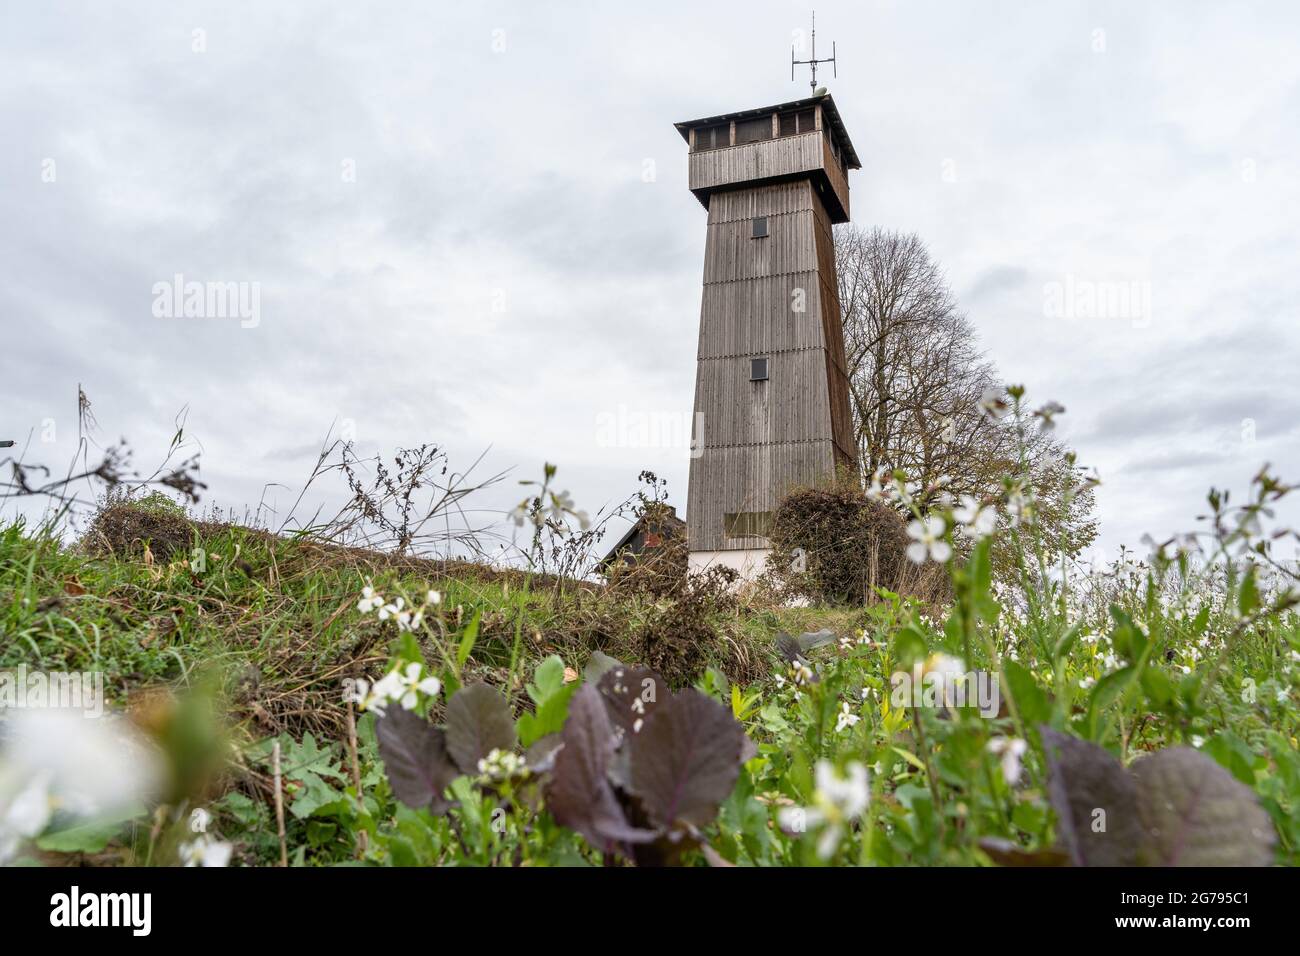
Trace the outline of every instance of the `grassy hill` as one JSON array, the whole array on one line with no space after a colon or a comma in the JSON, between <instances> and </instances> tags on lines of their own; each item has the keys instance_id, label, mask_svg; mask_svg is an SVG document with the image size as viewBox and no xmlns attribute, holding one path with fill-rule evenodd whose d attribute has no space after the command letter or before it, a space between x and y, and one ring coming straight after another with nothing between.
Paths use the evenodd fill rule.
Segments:
<instances>
[{"instance_id":1,"label":"grassy hill","mask_svg":"<svg viewBox=\"0 0 1300 956\"><path fill-rule=\"evenodd\" d=\"M1203 862L1295 862L1300 834L1300 765L1294 667L1300 636L1291 596L1265 588L1252 570L1198 573L1175 561L1121 571L1082 590L1026 576L1020 587L989 580L987 539L969 558L951 558L952 605L934 609L888 594L869 607L793 607L696 583L665 596L466 563L386 555L191 518L163 497L108 506L76 547L13 525L0 533L0 667L102 673L108 700L163 763L144 802L87 817L51 783L48 818L37 833L16 830L13 768L0 768L0 838L13 831L19 861L112 864L203 862L330 864L583 864L624 860L725 865L1167 862L1171 853ZM1076 818L1079 794L1108 778L1139 781L1123 830L1110 838ZM590 807L565 796L579 756L604 766L603 749L584 750L612 725L611 761ZM620 733L619 684L629 674L646 676L660 696ZM1162 846L1141 799L1175 807L1187 845ZM953 678L963 670L996 686L992 708L952 698ZM656 810L654 773L681 773L671 786L698 798L694 809ZM937 696L899 696L899 674L939 687ZM777 648L777 636L828 630L828 638ZM1213 795L1213 814L1180 798L1181 787ZM736 753L709 753L741 727ZM465 764L455 747L471 737L478 748ZM358 608L367 587L383 599Z\"/></svg>"}]
</instances>

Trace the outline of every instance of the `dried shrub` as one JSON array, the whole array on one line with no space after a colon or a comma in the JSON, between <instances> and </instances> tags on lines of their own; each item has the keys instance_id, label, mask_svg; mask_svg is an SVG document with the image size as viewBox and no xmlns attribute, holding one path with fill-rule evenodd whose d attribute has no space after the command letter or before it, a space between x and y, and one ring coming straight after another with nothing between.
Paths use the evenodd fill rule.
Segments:
<instances>
[{"instance_id":1,"label":"dried shrub","mask_svg":"<svg viewBox=\"0 0 1300 956\"><path fill-rule=\"evenodd\" d=\"M687 578L689 553L684 524L664 501L643 501L633 519L641 526L644 539L639 553L622 555L611 562L606 573L607 584L611 589L622 593L643 594L658 598L674 596L680 592Z\"/></svg>"},{"instance_id":2,"label":"dried shrub","mask_svg":"<svg viewBox=\"0 0 1300 956\"><path fill-rule=\"evenodd\" d=\"M720 634L714 622L716 616L735 609L734 587L738 576L734 569L718 566L700 574L690 575L681 579L676 600L649 618L637 635L635 659L660 673L674 686L685 686L696 680L719 654Z\"/></svg>"},{"instance_id":3,"label":"dried shrub","mask_svg":"<svg viewBox=\"0 0 1300 956\"><path fill-rule=\"evenodd\" d=\"M768 566L790 593L823 603L860 605L871 602L877 587L936 603L947 599L950 586L944 568L930 561L919 567L908 560L905 553L909 540L904 519L889 506L868 499L860 484L852 478L843 478L827 486L794 489L781 500L773 517L770 539L773 547Z\"/></svg>"},{"instance_id":4,"label":"dried shrub","mask_svg":"<svg viewBox=\"0 0 1300 956\"><path fill-rule=\"evenodd\" d=\"M195 542L195 525L188 517L184 508L163 493L154 492L136 499L122 493L110 493L101 503L91 522L83 543L91 553L136 557L143 554L147 548L156 560L165 563L176 557L188 554Z\"/></svg>"}]
</instances>

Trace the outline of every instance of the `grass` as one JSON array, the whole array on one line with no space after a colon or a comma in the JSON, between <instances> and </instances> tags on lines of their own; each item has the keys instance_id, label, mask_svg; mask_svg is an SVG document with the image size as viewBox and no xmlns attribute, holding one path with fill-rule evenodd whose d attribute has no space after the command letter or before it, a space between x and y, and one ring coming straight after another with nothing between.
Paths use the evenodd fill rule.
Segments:
<instances>
[{"instance_id":1,"label":"grass","mask_svg":"<svg viewBox=\"0 0 1300 956\"><path fill-rule=\"evenodd\" d=\"M12 525L0 533L0 614L6 639L0 646L0 667L27 666L52 671L102 671L110 700L123 704L139 690L161 684L177 690L204 681L215 682L232 717L252 735L313 732L337 738L345 725L341 688L345 677L376 676L389 655L391 629L354 612L359 593L369 581L385 593L439 591L453 625L479 614L478 637L467 669L476 678L500 685L507 677L517 634L520 639L520 673L551 653L580 671L593 650L634 657L637 632L664 609L665 602L607 593L586 583L555 581L469 563L398 557L323 544L309 539L279 538L259 530L187 519L179 510L148 504L114 505L77 547ZM764 668L777 629L841 626L853 612L792 608L750 616L737 609L711 622L742 652L729 656L721 650L705 659L736 678L752 678Z\"/></svg>"},{"instance_id":2,"label":"grass","mask_svg":"<svg viewBox=\"0 0 1300 956\"><path fill-rule=\"evenodd\" d=\"M554 821L531 800L513 800L467 773L451 785L457 808L445 814L401 805L381 758L373 714L351 723L344 682L417 663L443 687L420 701L420 716L440 722L458 686L480 680L502 690L514 715L563 716L567 688L597 652L652 667L677 687L692 683L740 722L755 749L700 838L718 858L738 865L981 865L1068 860L1057 825L1071 810L1067 792L1108 760L1112 776L1154 758L1181 775L1179 788L1149 805L1172 809L1182 793L1213 789L1232 805L1218 816L1180 805L1179 831L1194 834L1201 861L1300 861L1299 595L1286 585L1266 586L1267 556L1250 521L1283 487L1261 474L1255 498L1233 513L1216 506L1205 560L1191 564L1183 554L1080 579L1040 573L1051 565L1022 528L1003 531L1020 557L1015 580L992 580L992 536L946 563L954 599L945 608L894 598L864 608L784 605L753 594L737 598L693 584L668 597L467 563L395 556L190 517L163 499L110 503L76 546L14 525L0 531L0 667L103 672L108 695L168 753L174 778L153 817L139 813L83 845L35 840L42 862L135 863L184 859L190 808L207 807L241 863L370 864L581 864L612 859ZM1003 705L988 715L896 697L893 679L922 668L938 674L953 663L994 677ZM408 634L356 606L365 585L416 605L430 588L442 594L425 625ZM810 683L776 653L776 635L826 629L840 638L809 653L819 678ZM223 717L221 734L205 734L186 718L186 699L213 701ZM1085 775L1054 749L1064 734L1089 753ZM1166 859L1155 836L1169 827L1145 822L1141 859ZM790 820L840 813L836 826L810 824L810 840ZM1249 819L1250 833L1232 833L1231 821ZM834 803L855 787L867 788L842 807ZM1128 823L1138 812L1129 806L1114 817Z\"/></svg>"}]
</instances>

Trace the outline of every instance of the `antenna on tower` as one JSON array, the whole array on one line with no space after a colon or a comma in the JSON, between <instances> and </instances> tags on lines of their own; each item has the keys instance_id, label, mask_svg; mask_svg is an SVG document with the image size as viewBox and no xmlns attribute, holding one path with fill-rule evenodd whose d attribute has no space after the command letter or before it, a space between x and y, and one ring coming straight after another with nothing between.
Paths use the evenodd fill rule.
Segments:
<instances>
[{"instance_id":1,"label":"antenna on tower","mask_svg":"<svg viewBox=\"0 0 1300 956\"><path fill-rule=\"evenodd\" d=\"M792 44L792 57L791 61L792 73L792 82L795 78L795 66L800 65L809 65L811 69L811 77L810 86L815 94L817 87L816 77L818 64L825 63L831 63L833 70L833 76L837 77L835 42L832 43L832 56L829 58L817 59L816 50L815 10L812 14L811 47L811 58L807 60L797 60L794 44Z\"/></svg>"}]
</instances>

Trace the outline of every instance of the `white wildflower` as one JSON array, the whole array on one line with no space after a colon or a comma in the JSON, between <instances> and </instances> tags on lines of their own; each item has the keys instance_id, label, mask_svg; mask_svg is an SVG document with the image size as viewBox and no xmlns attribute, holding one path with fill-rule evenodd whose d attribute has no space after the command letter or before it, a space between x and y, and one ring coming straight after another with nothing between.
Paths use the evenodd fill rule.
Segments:
<instances>
[{"instance_id":1,"label":"white wildflower","mask_svg":"<svg viewBox=\"0 0 1300 956\"><path fill-rule=\"evenodd\" d=\"M947 526L941 517L932 515L923 521L915 519L908 524L907 532L912 541L908 546L906 552L908 559L917 564L924 563L928 557L938 562L946 561L952 555L952 548L941 538Z\"/></svg>"},{"instance_id":2,"label":"white wildflower","mask_svg":"<svg viewBox=\"0 0 1300 956\"><path fill-rule=\"evenodd\" d=\"M842 702L841 709L837 716L836 731L838 733L850 728L857 724L860 720L860 716L852 712L851 705L847 702Z\"/></svg>"},{"instance_id":3,"label":"white wildflower","mask_svg":"<svg viewBox=\"0 0 1300 956\"><path fill-rule=\"evenodd\" d=\"M982 413L987 417L995 420L1003 418L1010 411L1011 405L1006 399L1005 390L996 388L988 388L983 393L979 403L979 407Z\"/></svg>"},{"instance_id":4,"label":"white wildflower","mask_svg":"<svg viewBox=\"0 0 1300 956\"><path fill-rule=\"evenodd\" d=\"M362 613L369 613L370 611L380 609L385 603L385 599L375 591L375 589L368 583L362 590L362 596L357 605L357 609Z\"/></svg>"},{"instance_id":5,"label":"white wildflower","mask_svg":"<svg viewBox=\"0 0 1300 956\"><path fill-rule=\"evenodd\" d=\"M970 539L978 541L992 533L996 527L997 516L995 510L981 503L975 496L967 494L962 496L960 505L954 512L953 516L963 534Z\"/></svg>"},{"instance_id":6,"label":"white wildflower","mask_svg":"<svg viewBox=\"0 0 1300 956\"><path fill-rule=\"evenodd\" d=\"M853 762L846 767L846 776L841 777L829 761L820 760L815 767L815 787L811 807L783 807L778 816L779 823L787 832L802 833L808 828L822 826L823 830L816 844L816 853L824 860L830 859L838 847L846 827L865 813L870 803L870 790L867 770L861 763Z\"/></svg>"},{"instance_id":7,"label":"white wildflower","mask_svg":"<svg viewBox=\"0 0 1300 956\"><path fill-rule=\"evenodd\" d=\"M1000 756L1000 761L1003 777L1008 786L1014 786L1020 779L1022 772L1021 760L1027 749L1027 744L1025 740L1018 738L997 737L990 740L987 747L990 753Z\"/></svg>"},{"instance_id":8,"label":"white wildflower","mask_svg":"<svg viewBox=\"0 0 1300 956\"><path fill-rule=\"evenodd\" d=\"M199 837L193 841L182 843L178 849L178 856L185 867L227 867L232 855L232 844L214 840L204 835Z\"/></svg>"}]
</instances>

